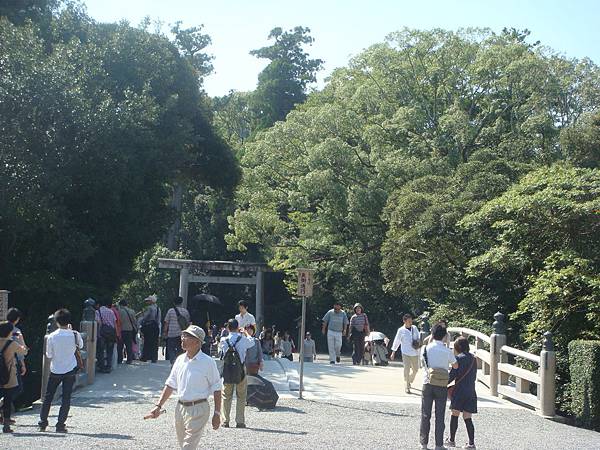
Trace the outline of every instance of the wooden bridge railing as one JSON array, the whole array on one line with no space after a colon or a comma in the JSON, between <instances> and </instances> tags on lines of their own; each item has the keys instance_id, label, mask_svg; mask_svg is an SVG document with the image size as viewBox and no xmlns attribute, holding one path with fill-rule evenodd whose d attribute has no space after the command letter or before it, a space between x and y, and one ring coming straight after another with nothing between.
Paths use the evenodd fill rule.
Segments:
<instances>
[{"instance_id":1,"label":"wooden bridge railing","mask_svg":"<svg viewBox=\"0 0 600 450\"><path fill-rule=\"evenodd\" d=\"M551 332L546 332L543 336L543 348L539 356L507 345L507 338L505 332L504 315L498 312L494 315L493 332L490 336L473 329L449 326L448 330L451 335L460 335L468 338L475 347L472 352L477 359L477 379L488 388L492 396L502 396L534 408L544 417L551 418L555 416L556 381L556 357L553 346ZM429 331L429 325L426 318L422 326L426 335Z\"/></svg>"}]
</instances>

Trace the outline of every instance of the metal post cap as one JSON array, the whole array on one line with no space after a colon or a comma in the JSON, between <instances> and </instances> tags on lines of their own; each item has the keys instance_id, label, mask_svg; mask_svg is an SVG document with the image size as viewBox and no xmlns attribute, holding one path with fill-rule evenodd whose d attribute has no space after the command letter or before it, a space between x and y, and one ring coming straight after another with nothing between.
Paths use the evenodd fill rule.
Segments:
<instances>
[{"instance_id":1,"label":"metal post cap","mask_svg":"<svg viewBox=\"0 0 600 450\"><path fill-rule=\"evenodd\" d=\"M495 335L496 334L504 334L506 330L506 327L504 322L505 318L505 315L498 311L498 312L494 314L494 318L495 320L492 325L494 330Z\"/></svg>"},{"instance_id":2,"label":"metal post cap","mask_svg":"<svg viewBox=\"0 0 600 450\"><path fill-rule=\"evenodd\" d=\"M548 351L554 351L553 335L550 331L546 331L543 335L543 350Z\"/></svg>"}]
</instances>

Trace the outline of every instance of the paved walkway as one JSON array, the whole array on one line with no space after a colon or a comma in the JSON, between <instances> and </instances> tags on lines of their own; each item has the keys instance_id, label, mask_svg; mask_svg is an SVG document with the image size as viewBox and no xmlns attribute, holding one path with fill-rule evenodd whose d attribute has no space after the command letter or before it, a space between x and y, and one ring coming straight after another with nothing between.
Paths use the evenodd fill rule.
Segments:
<instances>
[{"instance_id":1,"label":"paved walkway","mask_svg":"<svg viewBox=\"0 0 600 450\"><path fill-rule=\"evenodd\" d=\"M418 395L406 396L402 391L402 371L399 366L383 367L354 367L350 365L331 366L322 363L306 364L306 400L297 400L295 364L290 364L285 371L278 362L269 362L264 375L274 382L281 394L277 410L270 412L260 412L253 408L247 410L248 430L224 429L207 431L202 449L218 449L248 447L275 449L418 449L418 430L420 411ZM111 374L99 374L94 385L76 392L68 425L70 432L66 437L52 432L40 433L36 430L38 408L18 415L15 435L0 435L0 449L54 450L59 448L126 449L177 449L173 422L174 401L166 405L167 413L159 419L145 421L141 418L152 406L168 374L169 363L154 364L137 363L131 366L120 366ZM483 399L479 413L475 418L478 449L556 449L591 450L600 448L600 433L575 428L542 419L533 413L497 399ZM460 423L458 442L465 442L464 424ZM52 426L59 408L54 406L50 420ZM369 389L370 395L363 394L362 389Z\"/></svg>"}]
</instances>

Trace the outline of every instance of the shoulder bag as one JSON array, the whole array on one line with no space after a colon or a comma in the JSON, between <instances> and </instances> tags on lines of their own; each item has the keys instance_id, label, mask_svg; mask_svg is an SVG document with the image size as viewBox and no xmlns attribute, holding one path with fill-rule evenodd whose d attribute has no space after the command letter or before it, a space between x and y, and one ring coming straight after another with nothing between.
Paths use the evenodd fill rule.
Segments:
<instances>
[{"instance_id":1,"label":"shoulder bag","mask_svg":"<svg viewBox=\"0 0 600 450\"><path fill-rule=\"evenodd\" d=\"M476 357L472 355L472 360L471 364L469 368L459 379L455 380L454 385L448 387L448 399L452 399L453 396L455 391L456 386L470 373L474 366L475 365Z\"/></svg>"},{"instance_id":2,"label":"shoulder bag","mask_svg":"<svg viewBox=\"0 0 600 450\"><path fill-rule=\"evenodd\" d=\"M74 338L75 342L75 352L74 352L76 359L77 365L77 369L82 370L85 368L84 362L81 353L80 349L78 345L77 332L73 331Z\"/></svg>"}]
</instances>

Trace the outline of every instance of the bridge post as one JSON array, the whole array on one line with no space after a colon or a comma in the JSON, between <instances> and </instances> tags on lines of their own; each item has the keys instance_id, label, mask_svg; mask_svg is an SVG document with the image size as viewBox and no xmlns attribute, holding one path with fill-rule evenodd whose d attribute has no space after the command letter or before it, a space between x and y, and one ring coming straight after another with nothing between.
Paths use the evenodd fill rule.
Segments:
<instances>
[{"instance_id":1,"label":"bridge post","mask_svg":"<svg viewBox=\"0 0 600 450\"><path fill-rule=\"evenodd\" d=\"M506 345L506 340L504 318L505 318L504 314L497 312L494 316L495 321L492 324L494 331L490 337L491 340L490 345L490 395L497 397L498 395L499 374L498 365L501 360L501 350L502 346Z\"/></svg>"},{"instance_id":2,"label":"bridge post","mask_svg":"<svg viewBox=\"0 0 600 450\"><path fill-rule=\"evenodd\" d=\"M43 344L42 374L41 387L41 398L43 401L45 394L49 378L50 370L50 366L51 360L46 357L46 348L48 335L57 329L57 325L54 319L54 315L50 315L48 318L47 323Z\"/></svg>"},{"instance_id":3,"label":"bridge post","mask_svg":"<svg viewBox=\"0 0 600 450\"><path fill-rule=\"evenodd\" d=\"M555 417L556 375L556 356L552 339L552 333L548 331L544 333L543 348L540 354L540 362L539 371L541 382L539 388L540 412L541 416L548 418Z\"/></svg>"},{"instance_id":4,"label":"bridge post","mask_svg":"<svg viewBox=\"0 0 600 450\"><path fill-rule=\"evenodd\" d=\"M97 346L97 325L96 321L88 321L84 320L80 322L80 332L86 333L86 338L84 344L84 349L86 350L87 356L85 362L85 369L87 376L86 380L88 385L93 383L95 379L95 375Z\"/></svg>"}]
</instances>

